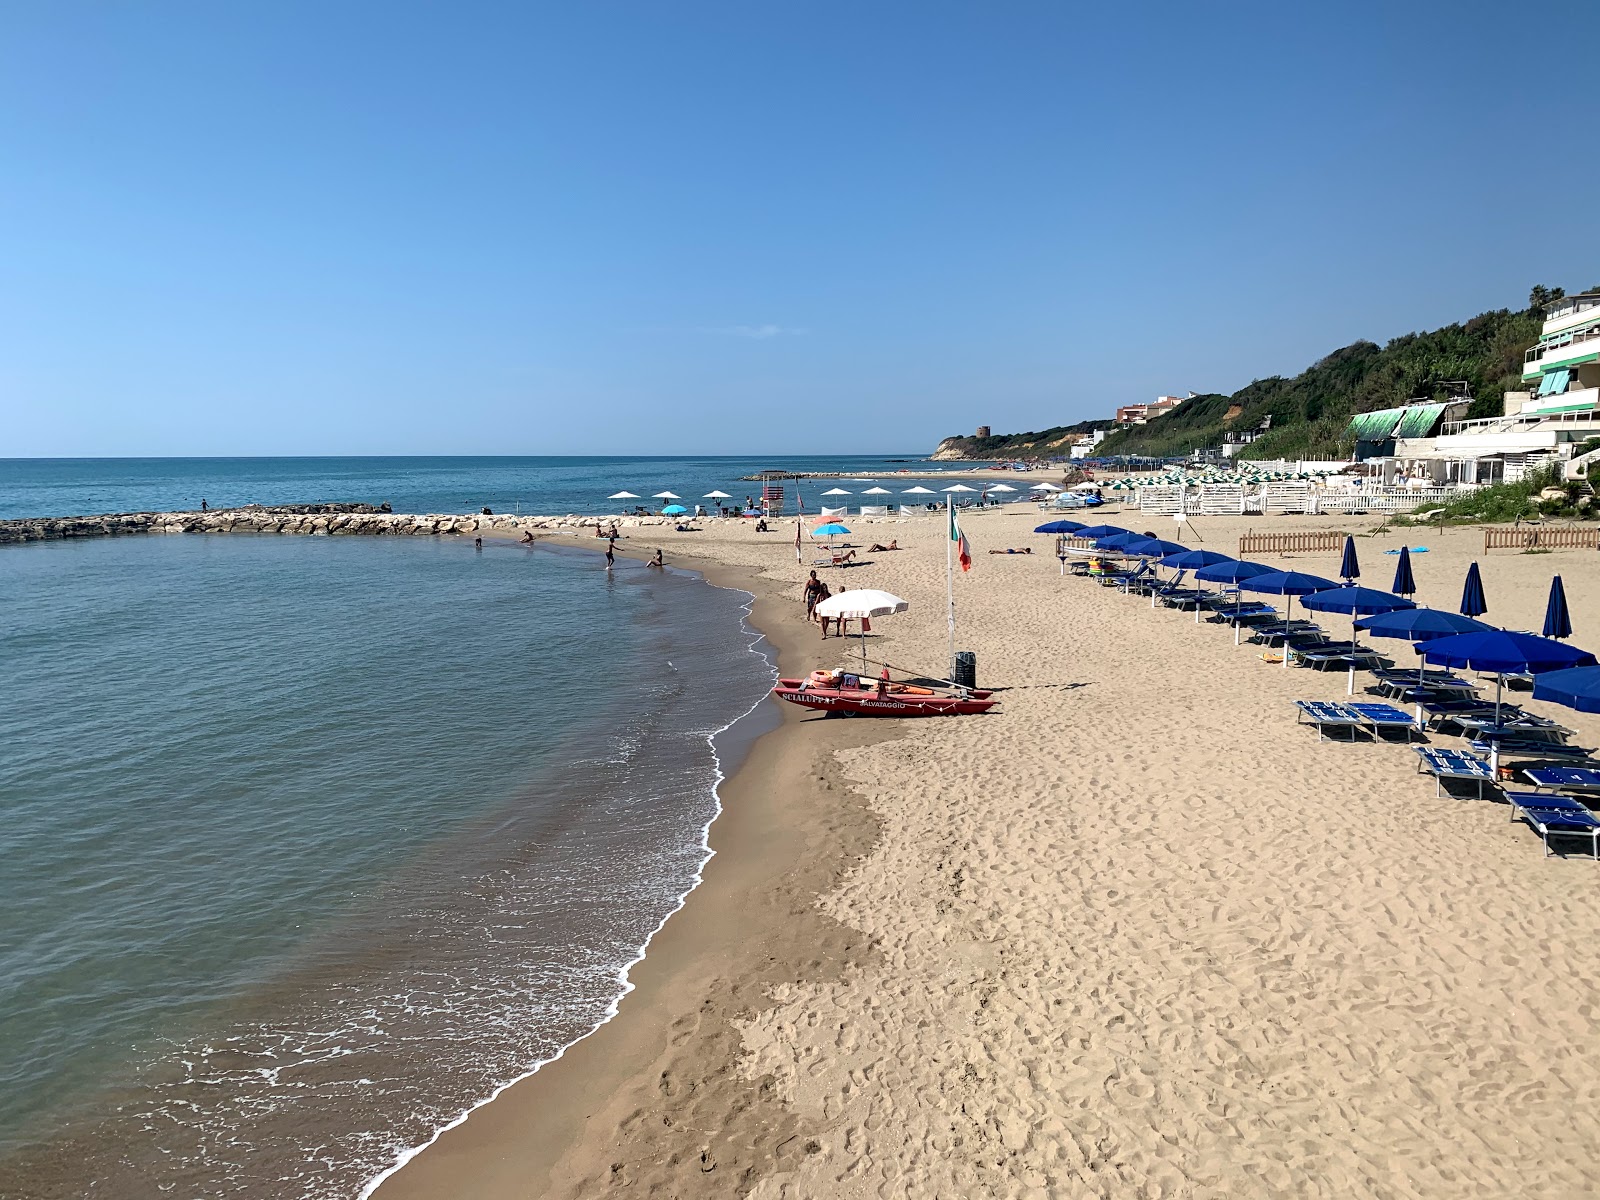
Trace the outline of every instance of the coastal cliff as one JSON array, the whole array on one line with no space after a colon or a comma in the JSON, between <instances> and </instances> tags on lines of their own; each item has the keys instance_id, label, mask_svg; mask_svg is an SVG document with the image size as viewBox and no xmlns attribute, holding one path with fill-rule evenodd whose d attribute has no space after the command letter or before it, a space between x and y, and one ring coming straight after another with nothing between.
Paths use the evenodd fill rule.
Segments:
<instances>
[{"instance_id":1,"label":"coastal cliff","mask_svg":"<svg viewBox=\"0 0 1600 1200\"><path fill-rule=\"evenodd\" d=\"M1081 434L1091 432L1098 426L1104 426L1106 422L1087 421L1067 426L1055 427L1046 430L1006 435L956 436L943 439L930 457L939 461L958 461L1008 459L1030 459L1067 455L1071 441Z\"/></svg>"},{"instance_id":2,"label":"coastal cliff","mask_svg":"<svg viewBox=\"0 0 1600 1200\"><path fill-rule=\"evenodd\" d=\"M183 534L234 533L367 536L390 535L475 535L495 531L514 533L616 524L622 527L667 524L667 517L529 516L508 515L397 514L366 504L255 506L228 510L128 513L0 521L0 545L60 539L158 533Z\"/></svg>"}]
</instances>

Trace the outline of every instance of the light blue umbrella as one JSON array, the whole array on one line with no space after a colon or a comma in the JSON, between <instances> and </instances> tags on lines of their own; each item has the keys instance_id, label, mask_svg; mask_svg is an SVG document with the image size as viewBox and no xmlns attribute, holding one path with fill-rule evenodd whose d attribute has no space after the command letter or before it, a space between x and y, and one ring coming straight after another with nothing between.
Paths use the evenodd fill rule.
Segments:
<instances>
[{"instance_id":1,"label":"light blue umbrella","mask_svg":"<svg viewBox=\"0 0 1600 1200\"><path fill-rule=\"evenodd\" d=\"M688 511L685 506L677 504L673 504L665 507L661 510L663 515L682 515Z\"/></svg>"}]
</instances>

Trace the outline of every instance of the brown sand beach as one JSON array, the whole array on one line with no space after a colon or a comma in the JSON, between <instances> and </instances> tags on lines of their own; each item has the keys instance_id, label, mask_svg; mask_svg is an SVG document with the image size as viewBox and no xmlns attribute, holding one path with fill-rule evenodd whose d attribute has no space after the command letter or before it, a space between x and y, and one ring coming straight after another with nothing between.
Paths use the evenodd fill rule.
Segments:
<instances>
[{"instance_id":1,"label":"brown sand beach","mask_svg":"<svg viewBox=\"0 0 1600 1200\"><path fill-rule=\"evenodd\" d=\"M949 721L836 721L789 709L727 785L704 882L654 942L613 1022L440 1138L378 1189L380 1200L592 1196L1573 1197L1600 1189L1600 1049L1593 996L1600 970L1591 942L1600 868L1582 851L1545 859L1536 836L1493 800L1439 798L1404 745L1325 741L1295 720L1294 699L1342 699L1345 674L1270 666L1227 630L1059 573L1032 510L964 516L977 562L957 583L960 647L977 652L981 685L1005 689L1003 712ZM1480 559L1491 622L1537 631L1551 574L1564 575L1579 646L1600 648L1600 578L1592 552L1481 554L1481 532L1471 528L1358 536L1365 585L1387 587L1401 538L1414 547L1419 602L1455 610L1468 562ZM802 617L791 532L712 522L704 534L640 531L625 544L757 591L754 619L776 643L785 674L841 662L859 643L821 639ZM856 527L857 545L897 538L902 549L826 575L832 587L883 587L911 600L910 612L875 622L867 653L910 672L942 670L945 641L943 517ZM1577 744L1600 747L1600 719L1538 702L1515 699L1578 730ZM1200 519L1205 546L1233 554L1238 534L1262 519ZM1370 532L1375 522L1328 517L1271 525ZM1337 553L1279 560L1315 574L1336 574ZM1401 666L1417 662L1406 643L1379 642ZM1140 530L1157 524L1132 512L1107 519ZM1033 556L988 556L984 550L1030 545Z\"/></svg>"}]
</instances>

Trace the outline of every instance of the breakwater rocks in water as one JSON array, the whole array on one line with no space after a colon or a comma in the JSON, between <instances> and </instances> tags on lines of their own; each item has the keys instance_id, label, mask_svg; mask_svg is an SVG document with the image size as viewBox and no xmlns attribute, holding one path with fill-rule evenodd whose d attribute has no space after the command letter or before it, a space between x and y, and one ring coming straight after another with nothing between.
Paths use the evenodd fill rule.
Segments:
<instances>
[{"instance_id":1,"label":"breakwater rocks in water","mask_svg":"<svg viewBox=\"0 0 1600 1200\"><path fill-rule=\"evenodd\" d=\"M509 515L399 514L366 504L254 506L225 510L131 513L0 521L0 545L47 540L149 533L239 533L321 535L479 535L490 532L517 533L616 525L624 528L671 523L666 517L602 517L588 516L542 517Z\"/></svg>"}]
</instances>

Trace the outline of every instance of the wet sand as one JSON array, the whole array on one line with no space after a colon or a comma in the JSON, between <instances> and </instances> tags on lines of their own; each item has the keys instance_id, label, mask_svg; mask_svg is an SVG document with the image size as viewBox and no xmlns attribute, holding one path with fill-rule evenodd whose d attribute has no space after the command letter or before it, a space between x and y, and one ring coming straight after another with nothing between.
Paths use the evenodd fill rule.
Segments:
<instances>
[{"instance_id":1,"label":"wet sand","mask_svg":"<svg viewBox=\"0 0 1600 1200\"><path fill-rule=\"evenodd\" d=\"M792 709L727 784L705 881L658 937L613 1022L444 1136L379 1189L379 1197L716 1196L1575 1196L1600 1188L1600 1054L1593 997L1600 975L1590 936L1600 871L1582 852L1552 859L1499 802L1439 798L1405 746L1324 742L1295 721L1294 698L1342 699L1346 676L1270 666L1228 631L1058 573L1036 513L964 516L977 563L957 584L961 646L978 653L980 684L1006 688L1003 714L951 721L823 721ZM1600 648L1600 578L1592 552L1482 555L1478 529L1358 537L1365 585L1387 587L1402 538L1414 547L1420 601L1455 610L1468 561L1481 558L1491 622L1538 630L1551 572L1564 574L1579 646ZM800 619L792 530L711 525L702 535L638 530L624 547L755 582L757 624L775 638L785 674L838 663L858 645L823 641ZM944 524L929 519L856 526L856 544L897 537L904 550L825 577L836 587L883 587L911 600L911 612L876 623L868 654L910 669L939 671L944 660ZM1244 529L1375 528L1371 519L1197 519L1206 546L1233 554ZM1579 744L1600 747L1600 718L1530 703L1579 731ZM1337 574L1338 553L1277 560L1320 575ZM1171 534L1167 519L1110 512L1109 522ZM1416 663L1406 643L1378 642L1402 666ZM1003 545L1036 547L1033 556L985 554Z\"/></svg>"}]
</instances>

